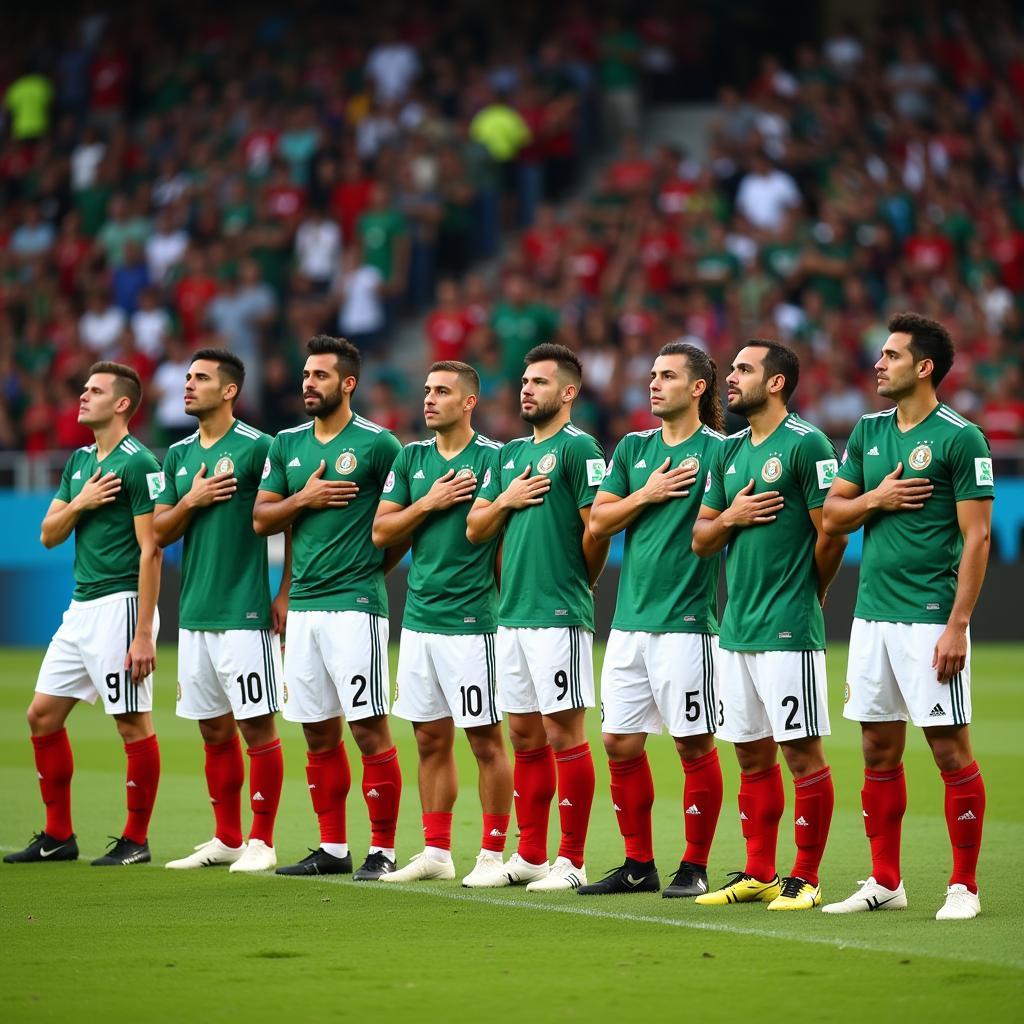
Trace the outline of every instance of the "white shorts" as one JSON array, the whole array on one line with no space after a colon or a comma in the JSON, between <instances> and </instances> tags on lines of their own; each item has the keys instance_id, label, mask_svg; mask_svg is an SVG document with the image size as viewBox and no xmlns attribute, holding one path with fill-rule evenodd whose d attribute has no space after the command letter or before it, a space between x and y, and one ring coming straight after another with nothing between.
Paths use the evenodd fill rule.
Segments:
<instances>
[{"instance_id":1,"label":"white shorts","mask_svg":"<svg viewBox=\"0 0 1024 1024\"><path fill-rule=\"evenodd\" d=\"M152 711L153 675L136 684L131 681L131 670L124 667L126 655L134 637L138 613L138 596L136 592L122 592L85 602L72 601L49 645L38 674L36 692L95 703L97 696L102 696L105 712L111 715ZM159 610L154 612L153 635L155 644L159 629Z\"/></svg>"},{"instance_id":2,"label":"white shorts","mask_svg":"<svg viewBox=\"0 0 1024 1024\"><path fill-rule=\"evenodd\" d=\"M583 627L524 628L499 626L497 632L497 653L499 686L498 705L504 712L550 714L575 708L595 707L595 693L592 652L594 635Z\"/></svg>"},{"instance_id":3,"label":"white shorts","mask_svg":"<svg viewBox=\"0 0 1024 1024\"><path fill-rule=\"evenodd\" d=\"M609 634L601 678L602 731L613 734L660 734L665 726L673 737L704 735L715 731L718 712L717 685L718 639L716 635L697 633L653 633L613 630Z\"/></svg>"},{"instance_id":4,"label":"white shorts","mask_svg":"<svg viewBox=\"0 0 1024 1024\"><path fill-rule=\"evenodd\" d=\"M495 640L494 634L445 635L402 629L393 714L413 722L429 722L450 718L458 728L469 728L497 724L502 720L496 701Z\"/></svg>"},{"instance_id":5,"label":"white shorts","mask_svg":"<svg viewBox=\"0 0 1024 1024\"><path fill-rule=\"evenodd\" d=\"M178 661L177 716L192 720L207 720L231 713L237 721L274 713L279 710L279 682L283 677L279 637L270 630L239 629L220 631L198 631L181 628L179 632Z\"/></svg>"},{"instance_id":6,"label":"white shorts","mask_svg":"<svg viewBox=\"0 0 1024 1024\"><path fill-rule=\"evenodd\" d=\"M287 623L287 641L284 654L283 717L290 722L311 723L341 717L354 721L386 715L389 707L390 679L387 648L389 625L386 617L359 611L289 611Z\"/></svg>"},{"instance_id":7,"label":"white shorts","mask_svg":"<svg viewBox=\"0 0 1024 1024\"><path fill-rule=\"evenodd\" d=\"M962 725L970 724L972 709L970 674L970 632L967 636L967 661L962 672L946 682L939 682L932 661L935 645L946 627L941 624L881 622L855 618L852 625L843 717L860 722L911 721L919 727Z\"/></svg>"},{"instance_id":8,"label":"white shorts","mask_svg":"<svg viewBox=\"0 0 1024 1024\"><path fill-rule=\"evenodd\" d=\"M721 684L719 691L722 707L717 736L735 744L772 737L778 742L829 735L825 651L789 651L741 652L722 649L720 653Z\"/></svg>"}]
</instances>

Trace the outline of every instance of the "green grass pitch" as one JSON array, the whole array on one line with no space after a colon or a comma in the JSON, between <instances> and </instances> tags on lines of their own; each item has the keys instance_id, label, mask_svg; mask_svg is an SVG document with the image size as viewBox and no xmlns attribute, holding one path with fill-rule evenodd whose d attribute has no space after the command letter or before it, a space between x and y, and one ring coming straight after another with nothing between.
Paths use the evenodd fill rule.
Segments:
<instances>
[{"instance_id":1,"label":"green grass pitch","mask_svg":"<svg viewBox=\"0 0 1024 1024\"><path fill-rule=\"evenodd\" d=\"M465 891L455 882L386 888L347 880L236 876L219 869L173 874L159 866L212 835L197 728L174 717L174 651L161 649L155 717L163 755L163 777L150 839L155 865L102 872L80 863L0 868L0 1021L121 1019L211 1022L441 1019L594 1021L639 1019L870 1021L1021 1020L1024 973L1016 854L1024 847L1020 738L1024 733L1021 647L981 646L974 651L974 739L989 791L980 882L984 914L973 922L939 924L933 920L950 868L940 782L920 733L913 733L906 758L910 805L904 828L904 873L911 904L907 912L832 919L818 913L768 914L761 905L714 909L648 895L585 899L572 893L541 898L521 890ZM0 847L18 849L43 822L24 717L41 651L0 651ZM98 709L82 706L68 723L76 759L73 810L83 858L98 854L123 821L123 756L113 726ZM859 807L861 776L857 728L840 717L845 650L829 653L833 736L826 742L837 791L837 807L821 879L826 900L845 897L869 866ZM276 841L280 862L296 859L317 841L306 789L301 731L283 722L287 776ZM656 780L655 842L664 880L681 853L681 771L668 736L648 743ZM591 880L622 861L595 713L589 720L599 781L586 859ZM461 793L454 820L454 852L459 875L470 868L479 844L479 813L471 755L460 738ZM734 757L723 743L726 801L710 866L712 881L742 865ZM398 838L400 862L421 848L414 748L408 723L393 720L406 783ZM350 842L358 858L369 838L365 810L356 788L349 804ZM780 868L787 869L793 853L789 811L780 836Z\"/></svg>"}]
</instances>

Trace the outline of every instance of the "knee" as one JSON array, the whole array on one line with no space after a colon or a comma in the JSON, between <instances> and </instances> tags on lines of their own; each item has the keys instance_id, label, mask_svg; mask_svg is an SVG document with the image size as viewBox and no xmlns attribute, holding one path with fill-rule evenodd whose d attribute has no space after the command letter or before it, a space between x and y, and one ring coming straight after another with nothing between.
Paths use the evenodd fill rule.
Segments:
<instances>
[{"instance_id":1,"label":"knee","mask_svg":"<svg viewBox=\"0 0 1024 1024\"><path fill-rule=\"evenodd\" d=\"M239 722L238 726L249 748L260 747L273 742L278 738L275 721L273 715L260 716L260 717Z\"/></svg>"},{"instance_id":2,"label":"knee","mask_svg":"<svg viewBox=\"0 0 1024 1024\"><path fill-rule=\"evenodd\" d=\"M137 742L152 734L152 729L147 720L135 715L117 715L115 719L117 730L123 742L127 744Z\"/></svg>"},{"instance_id":3,"label":"knee","mask_svg":"<svg viewBox=\"0 0 1024 1024\"><path fill-rule=\"evenodd\" d=\"M26 714L26 718L30 731L33 736L43 735L54 730L52 717L43 710L39 709L35 704L31 704L27 710Z\"/></svg>"},{"instance_id":4,"label":"knee","mask_svg":"<svg viewBox=\"0 0 1024 1024\"><path fill-rule=\"evenodd\" d=\"M416 739L419 757L422 761L444 758L451 753L453 745L449 742L447 737L427 732L416 732Z\"/></svg>"},{"instance_id":5,"label":"knee","mask_svg":"<svg viewBox=\"0 0 1024 1024\"><path fill-rule=\"evenodd\" d=\"M469 740L472 752L478 764L485 766L493 764L506 758L503 739L500 731L496 728L493 735L477 735L469 734Z\"/></svg>"},{"instance_id":6,"label":"knee","mask_svg":"<svg viewBox=\"0 0 1024 1024\"><path fill-rule=\"evenodd\" d=\"M934 761L940 772L956 772L970 764L969 758L965 756L959 745L953 742L943 741L933 741L931 748Z\"/></svg>"},{"instance_id":7,"label":"knee","mask_svg":"<svg viewBox=\"0 0 1024 1024\"><path fill-rule=\"evenodd\" d=\"M902 751L900 746L870 732L865 732L862 736L862 748L864 764L868 770L882 771L895 769L901 761Z\"/></svg>"},{"instance_id":8,"label":"knee","mask_svg":"<svg viewBox=\"0 0 1024 1024\"><path fill-rule=\"evenodd\" d=\"M352 735L362 755L369 757L383 753L393 746L387 717L381 716L376 718L350 723Z\"/></svg>"},{"instance_id":9,"label":"knee","mask_svg":"<svg viewBox=\"0 0 1024 1024\"><path fill-rule=\"evenodd\" d=\"M684 763L695 761L711 753L715 746L714 736L710 734L702 736L676 738L675 743L678 755Z\"/></svg>"},{"instance_id":10,"label":"knee","mask_svg":"<svg viewBox=\"0 0 1024 1024\"><path fill-rule=\"evenodd\" d=\"M642 755L644 748L644 736L609 734L605 732L602 737L605 752L609 760L614 762L631 760Z\"/></svg>"}]
</instances>

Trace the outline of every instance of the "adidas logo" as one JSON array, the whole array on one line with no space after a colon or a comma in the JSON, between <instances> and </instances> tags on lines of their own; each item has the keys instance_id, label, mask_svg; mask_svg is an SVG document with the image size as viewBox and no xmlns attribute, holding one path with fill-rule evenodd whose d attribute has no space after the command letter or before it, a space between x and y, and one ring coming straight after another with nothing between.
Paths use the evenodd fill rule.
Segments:
<instances>
[{"instance_id":1,"label":"adidas logo","mask_svg":"<svg viewBox=\"0 0 1024 1024\"><path fill-rule=\"evenodd\" d=\"M43 780L44 776L37 770L37 777L39 780Z\"/></svg>"},{"instance_id":2,"label":"adidas logo","mask_svg":"<svg viewBox=\"0 0 1024 1024\"><path fill-rule=\"evenodd\" d=\"M412 479L424 479L425 476L422 470L417 470Z\"/></svg>"},{"instance_id":3,"label":"adidas logo","mask_svg":"<svg viewBox=\"0 0 1024 1024\"><path fill-rule=\"evenodd\" d=\"M942 717L946 714L940 703L937 703L930 712L929 717Z\"/></svg>"},{"instance_id":4,"label":"adidas logo","mask_svg":"<svg viewBox=\"0 0 1024 1024\"><path fill-rule=\"evenodd\" d=\"M795 822L796 826L806 827L810 827L810 823L801 815Z\"/></svg>"},{"instance_id":5,"label":"adidas logo","mask_svg":"<svg viewBox=\"0 0 1024 1024\"><path fill-rule=\"evenodd\" d=\"M737 471L734 464L731 464L727 470L725 475L735 475Z\"/></svg>"},{"instance_id":6,"label":"adidas logo","mask_svg":"<svg viewBox=\"0 0 1024 1024\"><path fill-rule=\"evenodd\" d=\"M317 789L316 784L310 783L308 784L308 788L309 790L313 790Z\"/></svg>"},{"instance_id":7,"label":"adidas logo","mask_svg":"<svg viewBox=\"0 0 1024 1024\"><path fill-rule=\"evenodd\" d=\"M176 475L177 476L183 476L187 475L187 470L185 466L181 466Z\"/></svg>"},{"instance_id":8,"label":"adidas logo","mask_svg":"<svg viewBox=\"0 0 1024 1024\"><path fill-rule=\"evenodd\" d=\"M647 464L645 459L641 459L635 464L634 468L641 469L647 468Z\"/></svg>"},{"instance_id":9,"label":"adidas logo","mask_svg":"<svg viewBox=\"0 0 1024 1024\"><path fill-rule=\"evenodd\" d=\"M510 459L503 467L503 469L508 470L515 469L515 464L513 459Z\"/></svg>"},{"instance_id":10,"label":"adidas logo","mask_svg":"<svg viewBox=\"0 0 1024 1024\"><path fill-rule=\"evenodd\" d=\"M741 811L739 817L740 821L745 821L749 820L745 813Z\"/></svg>"},{"instance_id":11,"label":"adidas logo","mask_svg":"<svg viewBox=\"0 0 1024 1024\"><path fill-rule=\"evenodd\" d=\"M496 828L492 828L492 829L489 833L489 837L500 838L505 838L507 835L507 833Z\"/></svg>"},{"instance_id":12,"label":"adidas logo","mask_svg":"<svg viewBox=\"0 0 1024 1024\"><path fill-rule=\"evenodd\" d=\"M288 464L289 468L293 467L297 467L301 465L300 460L295 456Z\"/></svg>"},{"instance_id":13,"label":"adidas logo","mask_svg":"<svg viewBox=\"0 0 1024 1024\"><path fill-rule=\"evenodd\" d=\"M572 807L573 805L571 801L567 798L565 798L557 805L560 807Z\"/></svg>"},{"instance_id":14,"label":"adidas logo","mask_svg":"<svg viewBox=\"0 0 1024 1024\"><path fill-rule=\"evenodd\" d=\"M517 790L513 789L513 797L518 799L520 795Z\"/></svg>"},{"instance_id":15,"label":"adidas logo","mask_svg":"<svg viewBox=\"0 0 1024 1024\"><path fill-rule=\"evenodd\" d=\"M365 793L366 797L370 799L378 799L380 796L379 792L374 788L372 788Z\"/></svg>"},{"instance_id":16,"label":"adidas logo","mask_svg":"<svg viewBox=\"0 0 1024 1024\"><path fill-rule=\"evenodd\" d=\"M73 475L72 474L71 480L81 480L81 471L77 469Z\"/></svg>"},{"instance_id":17,"label":"adidas logo","mask_svg":"<svg viewBox=\"0 0 1024 1024\"><path fill-rule=\"evenodd\" d=\"M957 821L974 821L978 819L969 808L964 814L960 815L957 819Z\"/></svg>"},{"instance_id":18,"label":"adidas logo","mask_svg":"<svg viewBox=\"0 0 1024 1024\"><path fill-rule=\"evenodd\" d=\"M613 810L616 812L621 812L622 808L618 805L614 803L613 804Z\"/></svg>"},{"instance_id":19,"label":"adidas logo","mask_svg":"<svg viewBox=\"0 0 1024 1024\"><path fill-rule=\"evenodd\" d=\"M870 456L877 456L880 454L878 450L877 446L873 446L866 454Z\"/></svg>"},{"instance_id":20,"label":"adidas logo","mask_svg":"<svg viewBox=\"0 0 1024 1024\"><path fill-rule=\"evenodd\" d=\"M263 795L259 792L256 792L252 797L252 801L264 801Z\"/></svg>"},{"instance_id":21,"label":"adidas logo","mask_svg":"<svg viewBox=\"0 0 1024 1024\"><path fill-rule=\"evenodd\" d=\"M685 810L685 814L688 815L700 816L702 814L696 804L692 804Z\"/></svg>"},{"instance_id":22,"label":"adidas logo","mask_svg":"<svg viewBox=\"0 0 1024 1024\"><path fill-rule=\"evenodd\" d=\"M138 788L136 784L132 780L128 780L126 784L127 789L128 788Z\"/></svg>"},{"instance_id":23,"label":"adidas logo","mask_svg":"<svg viewBox=\"0 0 1024 1024\"><path fill-rule=\"evenodd\" d=\"M867 811L862 810L862 814L864 818L870 817L869 816Z\"/></svg>"}]
</instances>

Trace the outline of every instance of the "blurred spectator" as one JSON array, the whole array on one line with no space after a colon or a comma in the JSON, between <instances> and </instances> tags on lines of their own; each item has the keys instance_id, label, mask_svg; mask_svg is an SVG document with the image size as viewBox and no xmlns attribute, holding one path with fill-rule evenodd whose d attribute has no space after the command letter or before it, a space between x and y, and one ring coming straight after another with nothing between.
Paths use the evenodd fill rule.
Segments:
<instances>
[{"instance_id":1,"label":"blurred spectator","mask_svg":"<svg viewBox=\"0 0 1024 1024\"><path fill-rule=\"evenodd\" d=\"M50 126L50 112L54 97L54 88L49 78L35 70L28 70L15 78L7 88L3 100L3 107L10 119L10 137L19 142L29 142L47 134Z\"/></svg>"},{"instance_id":2,"label":"blurred spectator","mask_svg":"<svg viewBox=\"0 0 1024 1024\"><path fill-rule=\"evenodd\" d=\"M379 344L386 322L384 298L387 283L379 267L369 262L360 262L360 249L353 247L345 252L343 259L343 271L340 278L340 303L338 317L339 332L354 343L362 353L371 354Z\"/></svg>"},{"instance_id":3,"label":"blurred spectator","mask_svg":"<svg viewBox=\"0 0 1024 1024\"><path fill-rule=\"evenodd\" d=\"M79 331L83 344L94 353L96 360L112 358L127 323L125 311L112 302L109 294L97 287L89 295L86 309L79 320Z\"/></svg>"}]
</instances>

